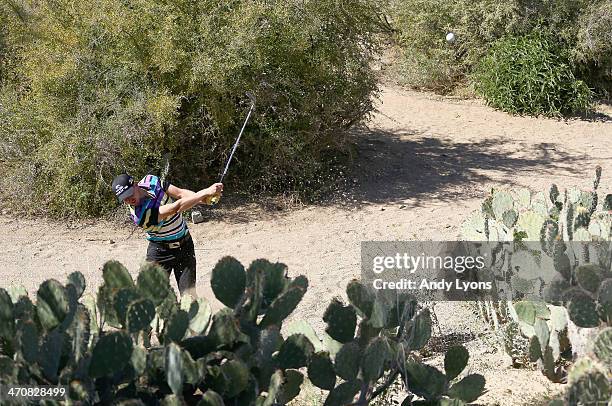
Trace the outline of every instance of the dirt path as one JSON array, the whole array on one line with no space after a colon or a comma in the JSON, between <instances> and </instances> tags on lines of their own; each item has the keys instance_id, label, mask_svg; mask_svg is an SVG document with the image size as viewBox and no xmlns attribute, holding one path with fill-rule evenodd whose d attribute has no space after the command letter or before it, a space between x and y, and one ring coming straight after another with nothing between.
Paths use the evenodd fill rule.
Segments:
<instances>
[{"instance_id":1,"label":"dirt path","mask_svg":"<svg viewBox=\"0 0 612 406\"><path fill-rule=\"evenodd\" d=\"M233 255L245 264L259 257L286 263L292 275L306 274L310 281L310 287L297 313L318 328L322 326L321 317L332 296L343 294L346 283L358 275L360 267L360 242L365 240L456 239L462 221L481 201L491 187L510 185L544 188L553 182L590 188L595 164L603 167L602 190L612 190L612 122L563 121L514 117L495 111L477 102L440 99L429 95L385 87L381 95L379 111L362 131L356 171L348 181L355 186L341 192L345 203L313 206L291 211L265 212L255 207L240 207L221 214L220 219L190 226L197 248L199 293L212 298L209 283L210 270L222 256ZM92 291L101 283L100 267L108 259L118 259L135 272L144 255L146 244L141 233L102 222L70 228L64 225L42 220L20 220L4 215L0 219L8 240L0 256L0 286L23 284L31 293L46 278L62 279L75 270L83 271ZM489 392L479 400L481 404L527 404L559 389L536 371L515 370L506 366L503 355L490 346L490 336L465 305L445 305L438 312L443 333L472 333L475 338L466 344L471 352L471 370L485 375Z\"/></svg>"}]
</instances>

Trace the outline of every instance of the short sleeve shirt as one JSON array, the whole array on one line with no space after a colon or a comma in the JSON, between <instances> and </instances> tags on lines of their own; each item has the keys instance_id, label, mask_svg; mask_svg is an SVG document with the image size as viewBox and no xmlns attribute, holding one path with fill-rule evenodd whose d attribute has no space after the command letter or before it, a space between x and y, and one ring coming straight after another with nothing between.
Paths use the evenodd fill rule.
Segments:
<instances>
[{"instance_id":1,"label":"short sleeve shirt","mask_svg":"<svg viewBox=\"0 0 612 406\"><path fill-rule=\"evenodd\" d=\"M147 239L153 241L171 241L179 239L186 235L188 231L186 223L180 213L178 213L169 218L162 220L159 219L159 210L160 206L171 203L174 201L167 191L170 184L160 180L157 176L151 175L147 175L136 185L147 193L147 197L141 201L140 205L135 207L130 207L131 217L135 224L144 229L147 235Z\"/></svg>"}]
</instances>

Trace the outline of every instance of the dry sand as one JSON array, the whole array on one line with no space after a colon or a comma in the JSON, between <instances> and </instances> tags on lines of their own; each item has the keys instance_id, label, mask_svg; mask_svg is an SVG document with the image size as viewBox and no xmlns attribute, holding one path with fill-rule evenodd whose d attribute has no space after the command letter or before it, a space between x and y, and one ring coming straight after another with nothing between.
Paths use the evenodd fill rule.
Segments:
<instances>
[{"instance_id":1,"label":"dry sand","mask_svg":"<svg viewBox=\"0 0 612 406\"><path fill-rule=\"evenodd\" d=\"M210 270L222 256L233 255L246 265L257 257L287 263L291 275L305 274L309 279L310 287L294 318L306 319L320 331L323 327L321 317L331 298L343 294L347 282L360 273L360 242L366 240L457 239L461 222L477 207L492 187L519 186L542 189L555 182L562 186L591 187L595 164L603 167L602 191L612 191L612 121L557 120L515 117L495 111L479 102L448 99L391 87L384 87L378 104L379 110L359 133L359 148L355 172L349 175L348 182L352 186L339 192L340 202L276 211L263 210L253 205L243 205L229 210L217 209L213 220L190 227L196 244L199 274L197 286L199 293L214 301L209 284ZM146 243L141 232L106 222L83 223L69 226L48 220L14 218L9 215L0 216L7 240L0 256L0 287L22 283L32 294L43 280L53 277L63 282L69 273L79 270L85 274L89 291L94 291L101 282L100 267L108 259L119 259L135 274L145 254ZM537 371L509 368L504 357L491 343L492 336L466 305L443 304L436 307L443 335L469 335L474 337L465 343L471 354L470 371L485 374L488 392L477 401L484 405L510 405L533 404L562 389L561 385L552 384Z\"/></svg>"}]
</instances>

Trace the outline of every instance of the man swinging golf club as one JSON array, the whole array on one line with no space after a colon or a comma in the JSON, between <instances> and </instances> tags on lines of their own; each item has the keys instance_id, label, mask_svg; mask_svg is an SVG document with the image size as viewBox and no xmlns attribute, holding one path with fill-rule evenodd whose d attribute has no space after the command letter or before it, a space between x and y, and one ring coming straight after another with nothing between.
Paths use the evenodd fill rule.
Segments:
<instances>
[{"instance_id":1,"label":"man swinging golf club","mask_svg":"<svg viewBox=\"0 0 612 406\"><path fill-rule=\"evenodd\" d=\"M180 188L160 180L157 176L147 175L138 184L134 185L134 180L129 174L120 174L113 180L112 189L118 198L129 205L132 218L135 224L141 227L146 231L149 244L146 257L147 261L155 262L165 268L169 275L173 270L181 295L186 293L196 298L195 284L196 280L196 260L193 242L181 213L201 203L210 205L218 203L223 189L223 181L247 123L255 106L255 97L250 91L245 94L252 103L246 118L232 149L219 182L197 192Z\"/></svg>"},{"instance_id":2,"label":"man swinging golf club","mask_svg":"<svg viewBox=\"0 0 612 406\"><path fill-rule=\"evenodd\" d=\"M147 175L135 185L133 177L127 174L120 174L112 181L112 189L118 199L129 205L132 219L136 225L144 229L149 243L147 251L146 260L161 265L170 275L173 270L181 296L186 293L196 298L195 284L196 280L196 260L193 242L181 213L200 203L209 204L212 198L219 198L223 190L223 183L216 183L207 188L196 192L179 188L152 175Z\"/></svg>"}]
</instances>

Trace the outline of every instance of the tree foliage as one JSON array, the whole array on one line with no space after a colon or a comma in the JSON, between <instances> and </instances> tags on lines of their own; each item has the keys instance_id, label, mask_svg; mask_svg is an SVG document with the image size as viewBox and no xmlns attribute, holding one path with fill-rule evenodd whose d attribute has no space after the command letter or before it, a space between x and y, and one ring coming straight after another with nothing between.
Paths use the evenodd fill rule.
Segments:
<instances>
[{"instance_id":1,"label":"tree foliage","mask_svg":"<svg viewBox=\"0 0 612 406\"><path fill-rule=\"evenodd\" d=\"M20 63L13 69L23 79L4 84L1 93L0 157L16 185L30 184L28 191L4 189L33 203L31 207L68 215L97 214L114 205L108 186L113 175L125 169L137 174L161 168L164 156L169 156L172 178L196 189L215 179L246 114L245 91L252 90L258 98L258 105L233 168L235 185L269 190L282 186L299 190L334 154L346 147L343 131L363 118L372 109L371 100L377 85L369 64L379 45L380 13L375 3L367 0L351 2L350 9L344 1L181 1L107 0L92 3L67 0L46 0L2 6L2 19L10 20L9 30L14 30Z\"/></svg>"}]
</instances>

